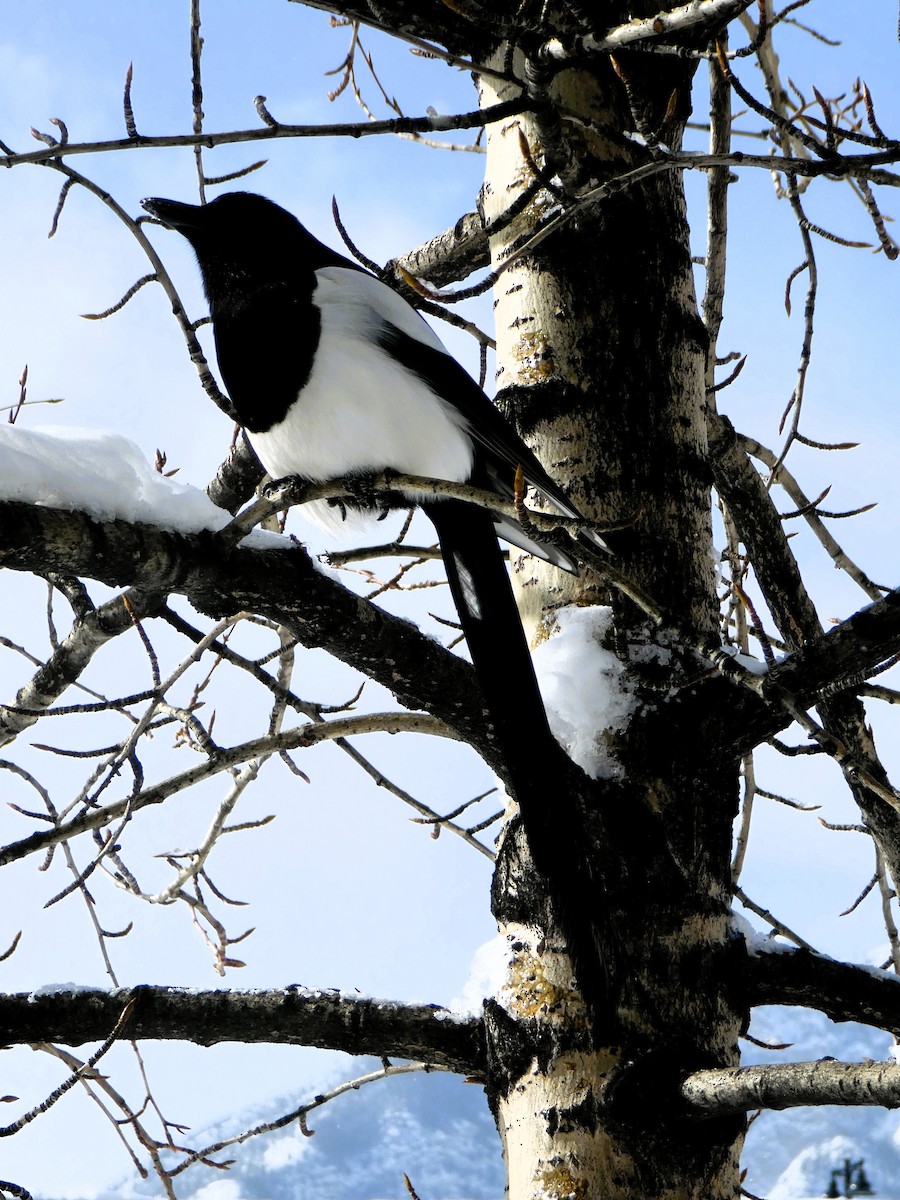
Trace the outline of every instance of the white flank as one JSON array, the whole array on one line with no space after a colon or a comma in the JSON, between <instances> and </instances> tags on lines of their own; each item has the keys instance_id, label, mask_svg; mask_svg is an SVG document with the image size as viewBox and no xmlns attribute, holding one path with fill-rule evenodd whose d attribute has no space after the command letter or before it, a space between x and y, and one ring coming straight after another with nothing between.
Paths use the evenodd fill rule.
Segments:
<instances>
[{"instance_id":1,"label":"white flank","mask_svg":"<svg viewBox=\"0 0 900 1200\"><path fill-rule=\"evenodd\" d=\"M312 299L321 312L321 333L311 377L284 420L267 432L250 434L251 444L273 479L294 474L317 481L387 467L403 472L463 482L471 472L474 451L462 415L371 340L388 323L426 345L444 351L440 341L423 320L397 294L377 280L346 268L328 268L317 273L319 283Z\"/></svg>"}]
</instances>

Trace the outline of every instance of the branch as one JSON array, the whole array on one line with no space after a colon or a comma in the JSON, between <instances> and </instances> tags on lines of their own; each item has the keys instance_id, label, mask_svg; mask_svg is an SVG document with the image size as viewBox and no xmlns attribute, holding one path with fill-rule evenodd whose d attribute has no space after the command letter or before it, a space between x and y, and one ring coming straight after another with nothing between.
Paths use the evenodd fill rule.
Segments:
<instances>
[{"instance_id":1,"label":"branch","mask_svg":"<svg viewBox=\"0 0 900 1200\"><path fill-rule=\"evenodd\" d=\"M736 728L733 716L745 717L745 706L735 706L722 723L742 753L795 720L839 762L853 788L862 787L900 811L900 798L882 777L881 764L859 751L853 729L822 728L803 711L812 704L862 684L869 673L900 649L900 593L892 593L814 643L818 656L827 645L828 675L811 683L806 676L817 655L796 653L762 676L746 671L713 644L700 643L684 630L674 629L675 633L710 658L722 673L736 674L744 685L746 701L755 695L766 703L768 720L776 721L761 735L753 721ZM372 477L372 485L378 489L396 487L408 491L456 497L502 511L509 506L497 497L466 485L387 472ZM666 614L606 558L574 544L575 557L595 567L602 577L636 601L658 624L666 624ZM292 481L278 493L277 505L336 494L336 481L307 485ZM803 623L812 635L819 627L778 521L779 533L787 553L782 564L791 568L799 594L810 610L803 612ZM576 536L585 523L547 514L529 514L528 519L536 528L561 528ZM791 645L803 640L803 629L792 614L798 598L788 587L783 594ZM232 523L235 529L247 528L260 519L258 511L275 502L270 499L251 506ZM858 644L856 631L840 642L838 636L855 622L864 630L869 652L876 651L868 663ZM888 644L879 650L871 635L872 614L877 610ZM756 509L776 522L776 513L766 498ZM742 471L753 476L758 488L763 484L744 458ZM718 432L731 428L722 420Z\"/></svg>"},{"instance_id":2,"label":"branch","mask_svg":"<svg viewBox=\"0 0 900 1200\"><path fill-rule=\"evenodd\" d=\"M748 458L746 449L727 418L711 412L708 416L710 459L716 489L726 504L748 553L761 589L777 626L787 644L793 649L821 635L821 625L785 533L784 528L763 480Z\"/></svg>"},{"instance_id":3,"label":"branch","mask_svg":"<svg viewBox=\"0 0 900 1200\"><path fill-rule=\"evenodd\" d=\"M511 248L506 258L473 289L463 289L455 293L437 294L430 298L447 302L464 299L495 286L504 272L524 257L531 254L550 236L583 214L586 209L605 201L661 173L678 170L734 169L752 167L771 171L780 169L791 175L809 178L825 175L833 179L854 178L891 186L900 186L900 176L877 168L900 160L900 143L893 143L889 150L869 155L835 156L822 161L781 156L750 156L738 151L727 154L705 154L667 151L658 146L648 150L649 160L582 193L562 212L554 212ZM565 116L605 136L607 130L567 109Z\"/></svg>"},{"instance_id":4,"label":"branch","mask_svg":"<svg viewBox=\"0 0 900 1200\"><path fill-rule=\"evenodd\" d=\"M186 134L130 137L94 142L55 144L36 151L0 155L0 167L11 167L26 164L42 164L74 155L105 153L144 147L165 148L200 146L211 148L229 143L263 141L286 138L337 137L359 137L393 133L446 132L456 129L477 128L517 115L532 105L527 98L517 98L482 110L459 114L395 118L376 121L311 125L290 125L277 122L250 129Z\"/></svg>"},{"instance_id":5,"label":"branch","mask_svg":"<svg viewBox=\"0 0 900 1200\"><path fill-rule=\"evenodd\" d=\"M174 591L187 597L196 609L216 618L247 609L284 625L303 645L320 647L387 687L407 709L425 708L456 731L494 765L500 762L472 689L477 687L471 666L405 621L358 597L319 571L299 544L286 544L285 550L229 546L227 538L205 531L185 535L122 520L97 522L86 515L11 501L0 502L0 559L6 568L35 573L56 570L63 574L94 578L112 587L134 586L163 595Z\"/></svg>"},{"instance_id":6,"label":"branch","mask_svg":"<svg viewBox=\"0 0 900 1200\"><path fill-rule=\"evenodd\" d=\"M602 37L586 35L577 38L567 45L555 37L541 49L541 54L565 66L572 66L571 58L581 55L608 54L647 40L675 36L691 30L695 35L724 25L747 9L754 0L694 0L682 6L668 11L661 11L649 18L632 20L609 31Z\"/></svg>"},{"instance_id":7,"label":"branch","mask_svg":"<svg viewBox=\"0 0 900 1200\"><path fill-rule=\"evenodd\" d=\"M693 1073L682 1082L681 1094L691 1107L709 1116L742 1113L761 1108L778 1110L802 1106L841 1105L845 1106L862 1105L900 1108L900 1064L892 1062L870 1063L849 1063L824 1060L820 1061L710 1069Z\"/></svg>"},{"instance_id":8,"label":"branch","mask_svg":"<svg viewBox=\"0 0 900 1200\"><path fill-rule=\"evenodd\" d=\"M711 393L715 388L716 349L723 317L728 237L728 191L730 172L726 169L710 170L707 181L707 244L705 260L706 285L701 310L710 343L707 357L706 388ZM731 93L716 63L709 62L710 153L725 154L730 152L732 129Z\"/></svg>"},{"instance_id":9,"label":"branch","mask_svg":"<svg viewBox=\"0 0 900 1200\"><path fill-rule=\"evenodd\" d=\"M245 436L241 435L236 440L227 457L218 468L216 474L207 486L206 491L211 501L219 507L225 509L233 514L253 496L265 472Z\"/></svg>"},{"instance_id":10,"label":"branch","mask_svg":"<svg viewBox=\"0 0 900 1200\"><path fill-rule=\"evenodd\" d=\"M672 627L677 636L712 660L721 673L739 677L744 686L744 697L752 706L754 696L765 701L768 719L775 721L762 735L752 721L735 730L734 717L744 720L745 705L735 705L723 723L742 754L795 720L839 762L852 785L862 786L900 811L900 798L881 777L881 765L858 753L844 731L821 728L803 709L829 696L858 687L872 671L900 649L900 590L855 615L836 629L805 648L760 676L749 672L722 651L722 647L691 636L690 631ZM509 511L509 503L469 485L387 472L372 477L371 484L378 490L398 488L408 492L451 496L501 511ZM594 567L604 579L630 597L659 625L668 624L665 613L606 557L570 541L573 557ZM801 619L811 635L820 628L773 507L765 499L756 512L776 524L785 549L784 565L792 571L801 600L806 600ZM311 485L293 480L278 493L277 505L339 494L340 480ZM528 512L528 520L536 529L559 529L574 535L593 528L590 524L549 514ZM802 641L804 631L793 615L796 598L787 587L782 595L792 645ZM268 499L249 507L232 522L235 529L246 529L261 519L260 513L276 501ZM810 668L823 672L818 660L824 648L827 664L823 678L807 678ZM873 620L882 631L886 643L881 647L872 631ZM762 482L744 458L743 467L761 488ZM718 433L731 428L721 419ZM511 514L520 520L522 515L513 505ZM866 642L865 649L858 643L861 636Z\"/></svg>"},{"instance_id":11,"label":"branch","mask_svg":"<svg viewBox=\"0 0 900 1200\"><path fill-rule=\"evenodd\" d=\"M861 706L852 697L852 691L894 653L890 645L899 644L900 622L894 619L894 609L900 606L893 592L823 636L821 626L766 486L746 455L752 447L736 433L727 419L712 415L708 426L715 486L726 503L745 544L758 581L779 629L794 653L759 679L761 696L774 704L768 715L776 723L759 725L749 712L756 706L748 692L725 703L731 706L724 737L735 740L746 752L788 724L777 711L779 700L784 713L797 714L797 704L802 708L817 703L830 744L806 725L807 731L841 763L850 787L893 866L898 862L898 829L895 814L888 815L875 797L896 805L866 729ZM717 687L708 694L706 704L723 703Z\"/></svg>"},{"instance_id":12,"label":"branch","mask_svg":"<svg viewBox=\"0 0 900 1200\"><path fill-rule=\"evenodd\" d=\"M783 462L774 471L778 459L773 452L754 439L738 433L734 434L740 447L748 454L760 460L773 472L772 477L789 495L821 544L832 559L836 567L845 571L873 601L878 599L884 590L870 580L865 574L846 554L827 528L816 505L811 503Z\"/></svg>"},{"instance_id":13,"label":"branch","mask_svg":"<svg viewBox=\"0 0 900 1200\"><path fill-rule=\"evenodd\" d=\"M748 700L753 694L764 701L776 723L761 737L751 723L736 732L731 726L730 739L736 739L741 754L794 720L838 761L853 787L861 786L900 811L900 798L884 780L880 764L859 752L854 739L839 729L822 729L803 709L829 696L859 686L871 671L900 649L900 592L894 592L814 643L818 654L826 643L831 653L827 677L812 683L804 677L813 656L795 654L761 676L747 671L717 645L691 637L690 632L672 627L677 636L712 660L721 673L740 677ZM503 512L509 508L508 502L467 485L387 472L372 477L375 489L400 488L407 492L453 496ZM665 613L605 556L570 541L575 558L594 567L604 579L630 597L659 624L667 624ZM336 481L313 485L292 481L281 489L276 503L304 501L336 493ZM528 513L529 523L540 529L560 529L575 535L593 530L591 524L547 514ZM276 502L270 499L249 507L232 522L234 529L248 528L260 518L260 510ZM864 629L872 660L868 664L852 633L842 644L837 637L855 621ZM889 640L879 652L871 634L872 614L877 609ZM813 612L807 620L811 631L820 628ZM744 707L735 705L729 721L738 710L743 718ZM801 678L795 678L798 661L803 664ZM800 632L788 608L795 635ZM523 515L513 506L513 515L519 520ZM794 599L787 593L788 605Z\"/></svg>"},{"instance_id":14,"label":"branch","mask_svg":"<svg viewBox=\"0 0 900 1200\"><path fill-rule=\"evenodd\" d=\"M377 1070L346 1080L315 1095L313 1099L278 1117L258 1124L237 1134L225 1137L198 1150L186 1151L186 1157L171 1170L170 1179L189 1168L196 1162L223 1167L227 1164L210 1162L211 1156L219 1153L224 1149L242 1144L254 1137L279 1130L296 1123L304 1136L311 1136L316 1132L308 1127L307 1120L310 1113L343 1095L367 1085L400 1075L446 1069L422 1062L412 1062L394 1065L384 1058L384 1065Z\"/></svg>"},{"instance_id":15,"label":"branch","mask_svg":"<svg viewBox=\"0 0 900 1200\"><path fill-rule=\"evenodd\" d=\"M900 1035L900 979L892 973L865 966L845 963L806 949L777 947L769 951L753 947L743 965L741 987L748 1005L793 1005L818 1009L835 1022L851 1021L870 1025Z\"/></svg>"},{"instance_id":16,"label":"branch","mask_svg":"<svg viewBox=\"0 0 900 1200\"><path fill-rule=\"evenodd\" d=\"M128 1027L129 1039L184 1040L207 1046L223 1042L289 1044L339 1050L355 1055L368 1054L419 1060L466 1074L483 1074L486 1068L481 1019L459 1017L436 1005L412 1005L331 991L316 991L293 985L284 989L267 991L207 991L151 986L122 990L90 989L0 996L0 1043L20 1045L50 1040L72 1046L105 1039L120 1016L124 999L134 994L136 1002Z\"/></svg>"},{"instance_id":17,"label":"branch","mask_svg":"<svg viewBox=\"0 0 900 1200\"><path fill-rule=\"evenodd\" d=\"M103 807L91 806L72 819L51 829L35 833L0 849L0 867L121 818L129 819L132 814L142 808L162 803L170 796L183 791L212 776L231 769L256 758L311 746L322 741L338 740L368 732L415 732L443 736L452 736L445 725L431 717L416 713L385 712L307 724L279 734L265 736L228 748L215 747L201 764Z\"/></svg>"},{"instance_id":18,"label":"branch","mask_svg":"<svg viewBox=\"0 0 900 1200\"><path fill-rule=\"evenodd\" d=\"M762 691L781 689L811 704L822 696L856 688L887 659L900 650L900 591L894 589L881 599L860 610L837 626L780 662L768 674Z\"/></svg>"},{"instance_id":19,"label":"branch","mask_svg":"<svg viewBox=\"0 0 900 1200\"><path fill-rule=\"evenodd\" d=\"M399 283L404 282L397 268L402 268L418 279L426 280L435 287L443 287L466 277L478 270L490 265L489 235L484 222L477 213L467 213L450 228L417 248L388 263L385 270Z\"/></svg>"},{"instance_id":20,"label":"branch","mask_svg":"<svg viewBox=\"0 0 900 1200\"><path fill-rule=\"evenodd\" d=\"M443 58L450 65L472 69L473 64L460 59L459 55L484 50L486 56L497 40L493 36L489 39L482 33L480 47L477 26L467 19L460 20L460 8L455 4L422 4L420 0L381 0L371 4L366 0L289 0L307 7L338 15L384 32L397 39L434 52L435 56ZM482 7L490 13L489 6Z\"/></svg>"},{"instance_id":21,"label":"branch","mask_svg":"<svg viewBox=\"0 0 900 1200\"><path fill-rule=\"evenodd\" d=\"M487 511L501 513L517 521L525 520L532 529L546 534L565 529L574 539L582 530L590 533L602 528L584 518L567 517L558 512L521 508L512 495L508 498L494 491L461 482L388 470L366 474L366 484L374 493L390 499L420 497L424 500L436 496L459 500L481 507ZM247 531L267 516L286 507L326 499L353 499L358 496L359 481L353 476L312 482L294 476L285 482L277 481L262 499L249 506L236 517L232 527L239 531Z\"/></svg>"},{"instance_id":22,"label":"branch","mask_svg":"<svg viewBox=\"0 0 900 1200\"><path fill-rule=\"evenodd\" d=\"M78 620L50 657L18 692L12 705L0 704L0 746L10 742L40 719L41 711L51 706L68 687L80 677L98 651L112 639L133 628L136 620L154 613L163 601L161 595L130 589L126 594L118 596Z\"/></svg>"}]
</instances>

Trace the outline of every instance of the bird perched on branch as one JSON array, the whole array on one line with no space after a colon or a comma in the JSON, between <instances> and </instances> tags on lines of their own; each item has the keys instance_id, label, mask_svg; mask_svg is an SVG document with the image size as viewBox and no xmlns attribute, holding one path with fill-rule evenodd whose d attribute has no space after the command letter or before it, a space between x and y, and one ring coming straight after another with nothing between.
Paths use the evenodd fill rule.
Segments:
<instances>
[{"instance_id":1,"label":"bird perched on branch","mask_svg":"<svg viewBox=\"0 0 900 1200\"><path fill-rule=\"evenodd\" d=\"M513 496L516 469L566 516L580 518L580 513L465 370L450 356L434 332L410 304L384 282L317 240L293 215L260 195L229 192L202 206L158 198L144 200L145 211L186 238L196 254L212 319L218 364L226 388L253 449L271 477L298 476L314 482L392 470L402 473L471 484L507 500ZM437 531L451 590L483 694L489 719L521 809L536 866L547 874L565 871L556 850L550 855L549 811L560 815L560 798L548 793L548 780L534 767L542 746L556 754L497 536L566 570L576 570L572 557L549 542L538 540L511 517L458 500L416 497ZM605 550L598 535L581 535Z\"/></svg>"}]
</instances>

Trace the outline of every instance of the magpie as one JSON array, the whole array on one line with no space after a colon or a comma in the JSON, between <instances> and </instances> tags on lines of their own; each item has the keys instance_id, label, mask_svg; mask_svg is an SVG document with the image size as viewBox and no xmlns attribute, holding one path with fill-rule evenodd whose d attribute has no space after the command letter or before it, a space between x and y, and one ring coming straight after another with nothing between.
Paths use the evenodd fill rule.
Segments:
<instances>
[{"instance_id":1,"label":"magpie","mask_svg":"<svg viewBox=\"0 0 900 1200\"><path fill-rule=\"evenodd\" d=\"M567 517L584 518L418 312L387 284L319 241L290 213L263 196L234 191L201 206L160 198L144 199L143 208L165 226L182 234L194 249L210 310L221 377L252 447L272 479L290 476L319 481L390 470L470 484L509 499L517 470ZM561 799L552 768L560 753L550 731L497 536L570 572L578 569L570 556L552 544L537 539L509 516L454 499L416 498L436 529L450 587L483 696L487 715L516 796L535 865L547 877L573 876L566 856L579 853L577 819L562 819L572 805ZM586 535L605 550L598 535Z\"/></svg>"}]
</instances>

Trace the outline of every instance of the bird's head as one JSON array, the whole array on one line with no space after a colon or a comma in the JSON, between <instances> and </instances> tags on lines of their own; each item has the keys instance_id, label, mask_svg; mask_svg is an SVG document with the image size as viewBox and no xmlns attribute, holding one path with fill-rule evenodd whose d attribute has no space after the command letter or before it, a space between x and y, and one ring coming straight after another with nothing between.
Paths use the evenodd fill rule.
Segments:
<instances>
[{"instance_id":1,"label":"bird's head","mask_svg":"<svg viewBox=\"0 0 900 1200\"><path fill-rule=\"evenodd\" d=\"M164 198L148 198L141 202L145 211L165 226L182 234L194 249L209 299L224 286L240 281L246 286L279 284L286 276L297 276L318 266L319 250L325 250L292 214L266 198L252 193L235 192L223 194L207 204L195 205Z\"/></svg>"},{"instance_id":2,"label":"bird's head","mask_svg":"<svg viewBox=\"0 0 900 1200\"><path fill-rule=\"evenodd\" d=\"M302 228L294 216L264 196L242 192L222 194L207 204L195 205L163 198L148 198L141 202L143 209L166 226L176 230L193 243L213 243L225 240L254 240L261 243L282 238Z\"/></svg>"}]
</instances>

